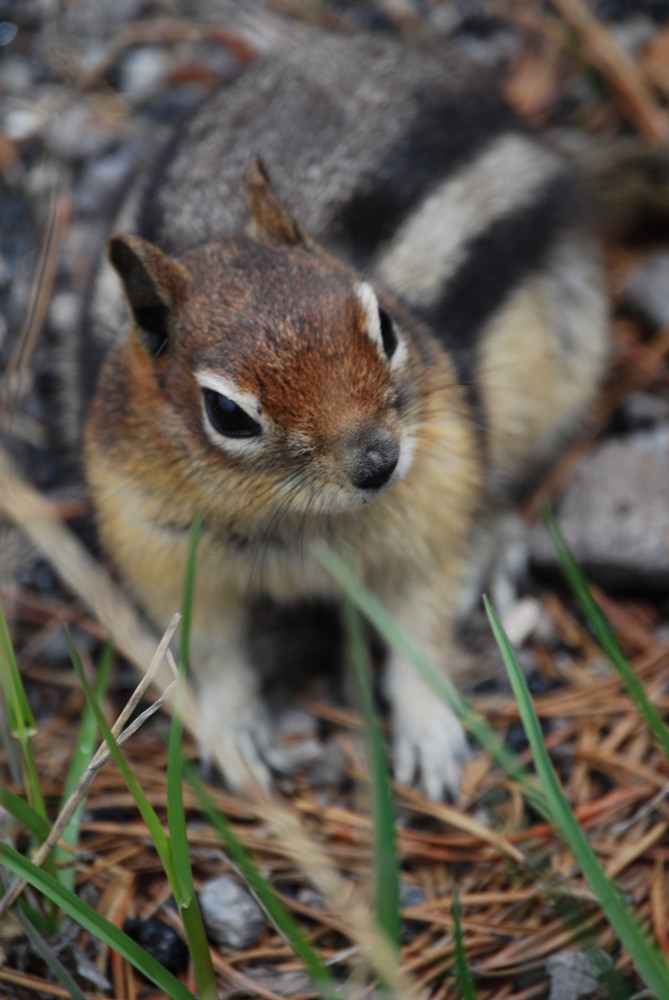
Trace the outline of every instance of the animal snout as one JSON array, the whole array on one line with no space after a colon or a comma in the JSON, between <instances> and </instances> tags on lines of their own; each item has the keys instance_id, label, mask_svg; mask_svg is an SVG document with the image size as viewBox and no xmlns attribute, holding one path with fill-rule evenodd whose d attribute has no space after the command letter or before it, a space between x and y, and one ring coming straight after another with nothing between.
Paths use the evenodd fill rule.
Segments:
<instances>
[{"instance_id":1,"label":"animal snout","mask_svg":"<svg viewBox=\"0 0 669 1000\"><path fill-rule=\"evenodd\" d=\"M373 435L368 435L358 444L351 464L350 475L352 483L361 490L374 490L383 487L390 479L398 463L400 452L399 441L395 435L386 431L376 431Z\"/></svg>"}]
</instances>

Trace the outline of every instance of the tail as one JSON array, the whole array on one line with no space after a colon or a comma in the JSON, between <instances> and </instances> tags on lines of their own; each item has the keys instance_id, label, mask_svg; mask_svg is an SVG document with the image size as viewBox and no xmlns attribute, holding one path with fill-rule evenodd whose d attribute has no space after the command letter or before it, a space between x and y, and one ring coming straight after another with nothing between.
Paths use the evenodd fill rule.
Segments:
<instances>
[{"instance_id":1,"label":"tail","mask_svg":"<svg viewBox=\"0 0 669 1000\"><path fill-rule=\"evenodd\" d=\"M632 239L649 239L660 235L666 237L669 232L669 147L653 148L636 138L621 138L605 141L589 142L575 153L575 158L585 179L587 192L597 221L606 232Z\"/></svg>"}]
</instances>

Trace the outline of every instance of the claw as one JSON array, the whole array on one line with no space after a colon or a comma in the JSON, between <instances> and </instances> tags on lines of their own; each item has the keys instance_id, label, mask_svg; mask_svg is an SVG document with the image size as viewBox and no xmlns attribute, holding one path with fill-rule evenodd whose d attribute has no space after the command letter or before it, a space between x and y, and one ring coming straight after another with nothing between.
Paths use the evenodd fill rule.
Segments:
<instances>
[{"instance_id":1,"label":"claw","mask_svg":"<svg viewBox=\"0 0 669 1000\"><path fill-rule=\"evenodd\" d=\"M431 800L438 801L457 796L464 764L470 755L465 733L460 722L449 707L421 685L411 698L394 706L394 755L395 773L398 783L408 785L417 783ZM421 697L421 691L425 692L425 697Z\"/></svg>"},{"instance_id":2,"label":"claw","mask_svg":"<svg viewBox=\"0 0 669 1000\"><path fill-rule=\"evenodd\" d=\"M270 724L263 707L257 700L253 699L243 706L237 706L234 714L229 711L222 711L219 703L206 700L201 703L202 725L199 740L203 758L213 760L228 785L237 792L244 792L257 785L267 792L272 786L272 770L288 771L286 762L281 760L281 751L273 744Z\"/></svg>"}]
</instances>

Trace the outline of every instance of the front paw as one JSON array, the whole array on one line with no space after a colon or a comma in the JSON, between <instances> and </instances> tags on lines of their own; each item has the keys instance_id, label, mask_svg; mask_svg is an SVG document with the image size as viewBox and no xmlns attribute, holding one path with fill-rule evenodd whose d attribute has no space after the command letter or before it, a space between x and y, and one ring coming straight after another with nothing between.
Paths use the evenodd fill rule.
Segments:
<instances>
[{"instance_id":1,"label":"front paw","mask_svg":"<svg viewBox=\"0 0 669 1000\"><path fill-rule=\"evenodd\" d=\"M418 784L430 799L438 801L457 796L463 767L470 754L465 733L462 725L449 706L417 679L413 690L395 703L393 710L393 737L395 778L400 784L409 785Z\"/></svg>"},{"instance_id":2,"label":"front paw","mask_svg":"<svg viewBox=\"0 0 669 1000\"><path fill-rule=\"evenodd\" d=\"M203 760L215 764L219 769L227 785L236 792L249 791L255 784L268 791L272 784L272 770L284 772L290 769L280 750L274 743L272 728L264 707L257 698L249 698L244 704L226 705L225 700L212 698L209 693L203 694L200 701L201 715L201 726L198 735L201 756Z\"/></svg>"}]
</instances>

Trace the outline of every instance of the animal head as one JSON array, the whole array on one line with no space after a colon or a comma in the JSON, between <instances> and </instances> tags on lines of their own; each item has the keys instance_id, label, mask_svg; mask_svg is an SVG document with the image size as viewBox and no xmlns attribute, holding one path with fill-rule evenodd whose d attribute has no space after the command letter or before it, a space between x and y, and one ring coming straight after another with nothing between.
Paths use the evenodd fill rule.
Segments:
<instances>
[{"instance_id":1,"label":"animal head","mask_svg":"<svg viewBox=\"0 0 669 1000\"><path fill-rule=\"evenodd\" d=\"M302 234L278 200L261 165L254 161L246 175L252 218L252 233L198 246L175 261L138 236L115 236L110 242L110 259L122 280L133 319L131 341L133 365L141 371L141 382L153 400L150 417L156 433L171 447L190 480L199 482L203 510L229 510L245 496L251 510L264 496L268 519L278 503L284 512L330 514L351 510L367 503L407 474L412 458L416 400L409 342L369 283Z\"/></svg>"}]
</instances>

